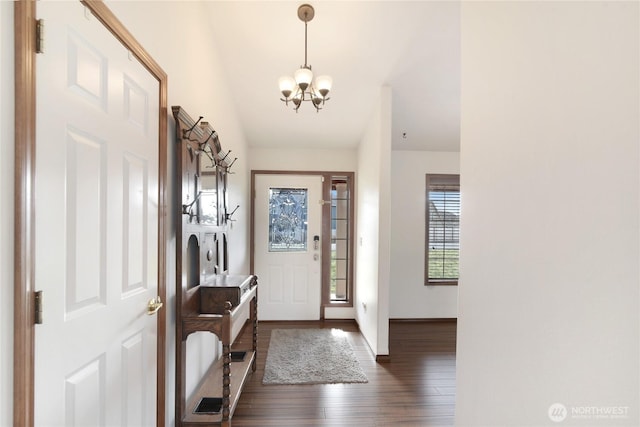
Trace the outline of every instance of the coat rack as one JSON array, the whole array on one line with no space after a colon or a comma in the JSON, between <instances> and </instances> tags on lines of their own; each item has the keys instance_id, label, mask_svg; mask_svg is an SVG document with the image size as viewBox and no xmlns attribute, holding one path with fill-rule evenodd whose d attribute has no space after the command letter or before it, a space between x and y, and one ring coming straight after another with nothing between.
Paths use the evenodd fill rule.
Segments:
<instances>
[{"instance_id":1,"label":"coat rack","mask_svg":"<svg viewBox=\"0 0 640 427\"><path fill-rule=\"evenodd\" d=\"M234 409L247 379L256 369L257 335L257 278L252 275L229 275L227 236L233 216L239 206L228 213L227 178L237 157L230 161L231 150L223 151L217 132L200 116L194 121L180 106L173 106L172 110L176 123L178 169L177 174L179 201L175 207L180 212L180 223L176 231L176 401L176 423L178 427L200 425L230 427ZM186 396L187 358L187 339L190 334L204 331L215 334L222 345L222 356L213 363L191 396ZM233 341L232 331L235 323L245 321L240 314L248 311L253 334L252 348L232 349Z\"/></svg>"}]
</instances>

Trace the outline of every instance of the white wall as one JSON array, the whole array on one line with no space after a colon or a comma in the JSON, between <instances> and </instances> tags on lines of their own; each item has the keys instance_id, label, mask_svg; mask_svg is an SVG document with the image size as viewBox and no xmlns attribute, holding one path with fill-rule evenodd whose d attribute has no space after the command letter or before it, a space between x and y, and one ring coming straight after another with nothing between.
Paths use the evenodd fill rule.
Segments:
<instances>
[{"instance_id":1,"label":"white wall","mask_svg":"<svg viewBox=\"0 0 640 427\"><path fill-rule=\"evenodd\" d=\"M283 148L265 148L251 147L248 154L250 167L251 170L275 170L298 171L324 171L347 172L355 172L357 165L357 151L344 149L340 150L336 149L305 149Z\"/></svg>"},{"instance_id":2,"label":"white wall","mask_svg":"<svg viewBox=\"0 0 640 427\"><path fill-rule=\"evenodd\" d=\"M219 18L211 15L205 2L163 1L153 3L153 19L149 19L149 1L107 1L108 5L169 76L169 106L180 105L195 119L201 114L218 133L223 150L232 150L230 158L238 157L231 170L235 173L229 176L229 208L242 205L235 214L230 237L230 273L247 273L249 261L246 249L248 245L249 156L246 139L234 108L233 96L226 82L226 78L218 52L217 45L225 40L215 40L210 31ZM175 142L175 129L171 127L170 150L175 149L171 144ZM173 124L174 120L169 110L169 123Z\"/></svg>"},{"instance_id":3,"label":"white wall","mask_svg":"<svg viewBox=\"0 0 640 427\"><path fill-rule=\"evenodd\" d=\"M388 355L389 267L389 257L390 247L389 238L390 218L389 210L390 194L391 120L391 90L385 86L381 91L381 96L358 150L357 208L356 237L355 293L356 319L362 333L375 355Z\"/></svg>"},{"instance_id":4,"label":"white wall","mask_svg":"<svg viewBox=\"0 0 640 427\"><path fill-rule=\"evenodd\" d=\"M228 89L211 30L217 18L210 16L205 2L166 1L153 3L153 12L149 10L149 2L123 1L108 1L107 5L166 72L168 76L168 94L169 106L180 105L194 118L202 115L218 133L223 149L233 151L232 155L238 158L232 169L235 173L229 177L229 207L241 206L235 214L229 235L230 269L231 274L248 274L249 184L248 154L244 135L233 107L233 99ZM175 240L174 217L170 211L167 255L167 299L168 303L167 348L167 388L166 392L167 412L167 422L172 426L174 417L175 376L173 368L175 357ZM200 378L210 364L218 348L218 342L212 334L203 332L190 335L187 346L188 360L187 390L192 392ZM169 110L170 135L169 146L170 169L174 167L175 134L174 121ZM176 188L170 188L168 202L172 206L176 204L175 196ZM173 182L174 176L171 172L168 183Z\"/></svg>"},{"instance_id":5,"label":"white wall","mask_svg":"<svg viewBox=\"0 0 640 427\"><path fill-rule=\"evenodd\" d=\"M14 176L14 80L13 57L14 53L13 18L13 2L0 2L0 94L0 162L0 344L0 411L0 425L5 426L12 425L13 341L13 242Z\"/></svg>"},{"instance_id":6,"label":"white wall","mask_svg":"<svg viewBox=\"0 0 640 427\"><path fill-rule=\"evenodd\" d=\"M462 91L461 183L463 194L461 280L459 288L456 424L460 426L491 425L558 425L547 416L551 404L562 403L568 411L563 425L640 425L639 406L639 260L640 20L639 2L463 2L462 9ZM622 418L574 418L574 411L615 410Z\"/></svg>"},{"instance_id":7,"label":"white wall","mask_svg":"<svg viewBox=\"0 0 640 427\"><path fill-rule=\"evenodd\" d=\"M425 175L429 173L448 174L459 174L459 152L392 151L391 174L391 251L390 263L392 279L390 285L390 319L457 318L457 296L458 290L456 286L424 286L425 250L425 219L426 202Z\"/></svg>"},{"instance_id":8,"label":"white wall","mask_svg":"<svg viewBox=\"0 0 640 427\"><path fill-rule=\"evenodd\" d=\"M378 236L378 318L377 326L378 331L376 355L389 355L389 310L391 239L391 156L392 134L392 92L391 87L381 87L380 112L380 148L379 171L379 199ZM364 267L362 264L357 267Z\"/></svg>"}]
</instances>

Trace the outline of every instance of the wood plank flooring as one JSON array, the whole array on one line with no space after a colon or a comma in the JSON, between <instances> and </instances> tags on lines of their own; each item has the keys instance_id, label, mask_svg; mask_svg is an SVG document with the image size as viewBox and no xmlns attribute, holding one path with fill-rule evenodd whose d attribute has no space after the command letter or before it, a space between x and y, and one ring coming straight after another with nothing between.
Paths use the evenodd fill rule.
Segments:
<instances>
[{"instance_id":1,"label":"wood plank flooring","mask_svg":"<svg viewBox=\"0 0 640 427\"><path fill-rule=\"evenodd\" d=\"M455 321L431 322L390 322L390 363L376 363L366 342L353 321L328 321L314 322L259 322L257 370L247 382L232 420L233 427L255 426L365 426L369 427L388 426L450 426L454 424L455 395L455 359L456 325ZM364 384L280 385L261 385L271 330L287 328L339 328L346 332L369 382ZM250 328L245 328L234 347L239 348L251 348Z\"/></svg>"}]
</instances>

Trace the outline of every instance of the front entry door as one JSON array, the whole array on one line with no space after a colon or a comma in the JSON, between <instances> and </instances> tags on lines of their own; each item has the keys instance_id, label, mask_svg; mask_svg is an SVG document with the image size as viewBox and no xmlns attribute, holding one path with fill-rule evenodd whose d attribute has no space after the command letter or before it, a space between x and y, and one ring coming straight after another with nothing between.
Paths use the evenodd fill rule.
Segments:
<instances>
[{"instance_id":1,"label":"front entry door","mask_svg":"<svg viewBox=\"0 0 640 427\"><path fill-rule=\"evenodd\" d=\"M254 259L254 269L260 283L258 314L259 320L316 320L320 319L321 293L321 251L322 245L320 240L322 228L322 176L310 175L258 174L255 178L255 191L254 210L255 214Z\"/></svg>"},{"instance_id":2,"label":"front entry door","mask_svg":"<svg viewBox=\"0 0 640 427\"><path fill-rule=\"evenodd\" d=\"M84 6L77 2L38 2L38 17L45 21L45 51L37 56L37 125L35 194L36 216L36 289L43 291L43 323L36 326L35 351L35 424L39 426L151 426L156 424L157 315L147 313L148 302L158 294L158 197L159 83Z\"/></svg>"}]
</instances>

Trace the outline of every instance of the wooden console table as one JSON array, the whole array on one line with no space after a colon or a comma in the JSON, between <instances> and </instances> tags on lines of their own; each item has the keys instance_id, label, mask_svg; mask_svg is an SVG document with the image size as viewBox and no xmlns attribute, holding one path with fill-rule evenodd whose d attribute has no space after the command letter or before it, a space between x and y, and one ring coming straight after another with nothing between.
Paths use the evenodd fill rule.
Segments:
<instances>
[{"instance_id":1,"label":"wooden console table","mask_svg":"<svg viewBox=\"0 0 640 427\"><path fill-rule=\"evenodd\" d=\"M212 313L202 313L201 298L204 286L198 286L188 292L181 320L181 351L179 356L178 391L181 395L179 412L176 416L177 424L186 427L209 425L231 426L231 419L245 383L249 375L256 370L257 336L257 280L255 276L229 276L230 281L248 282L249 286L242 295L237 306L233 306L230 302L226 302L225 307L220 314ZM190 399L185 400L186 358L186 342L189 335L198 331L207 331L217 335L222 344L222 358L215 362L204 376ZM237 316L249 305L249 319L253 334L252 349L231 349L232 327L235 322L246 320Z\"/></svg>"}]
</instances>

